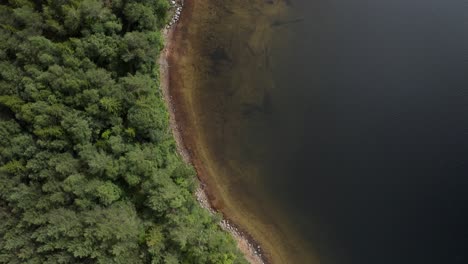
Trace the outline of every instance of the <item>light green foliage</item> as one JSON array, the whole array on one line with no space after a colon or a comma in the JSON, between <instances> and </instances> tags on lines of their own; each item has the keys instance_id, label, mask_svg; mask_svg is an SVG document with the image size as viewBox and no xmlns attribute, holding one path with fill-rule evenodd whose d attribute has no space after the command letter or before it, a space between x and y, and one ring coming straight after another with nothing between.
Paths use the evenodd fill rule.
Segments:
<instances>
[{"instance_id":1,"label":"light green foliage","mask_svg":"<svg viewBox=\"0 0 468 264\"><path fill-rule=\"evenodd\" d=\"M175 145L168 128L168 116L158 88L157 58L162 47L162 39L159 30L165 24L168 0L109 1L89 0L7 0L0 3L0 263L87 263L222 264L245 263L230 237L219 229L216 219L200 208L193 195L196 183L193 169L181 161L175 150Z\"/></svg>"},{"instance_id":2,"label":"light green foliage","mask_svg":"<svg viewBox=\"0 0 468 264\"><path fill-rule=\"evenodd\" d=\"M112 204L112 203L120 198L122 192L119 187L111 182L107 181L96 187L97 196L105 205Z\"/></svg>"}]
</instances>

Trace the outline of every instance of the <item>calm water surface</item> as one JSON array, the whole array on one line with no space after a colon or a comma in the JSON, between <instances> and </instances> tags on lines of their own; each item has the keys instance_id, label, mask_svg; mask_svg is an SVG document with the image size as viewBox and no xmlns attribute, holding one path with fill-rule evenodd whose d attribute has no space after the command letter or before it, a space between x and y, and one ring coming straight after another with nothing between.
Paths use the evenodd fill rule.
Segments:
<instances>
[{"instance_id":1,"label":"calm water surface","mask_svg":"<svg viewBox=\"0 0 468 264\"><path fill-rule=\"evenodd\" d=\"M468 263L468 2L462 0L293 0L295 15L303 20L287 27L292 37L288 47L274 66L276 87L272 99L273 109L269 117L274 140L270 149L273 154L272 168L265 182L302 229L302 234L317 247L321 258L324 263L372 264Z\"/></svg>"},{"instance_id":2,"label":"calm water surface","mask_svg":"<svg viewBox=\"0 0 468 264\"><path fill-rule=\"evenodd\" d=\"M290 226L306 241L324 264L446 264L468 263L468 2L464 0L290 0L289 15L270 24L275 36L270 44L253 46L245 43L259 43L232 33L231 43L207 51L214 63L213 71L203 78L216 80L201 90L201 123L206 124L214 155L224 169L240 177L230 189L250 192L248 200L256 204L255 193L291 220ZM258 60L258 71L238 72L235 65L250 65L252 60ZM247 26L240 27L220 19L220 23L227 23L224 33L247 31ZM210 36L209 44L217 39Z\"/></svg>"}]
</instances>

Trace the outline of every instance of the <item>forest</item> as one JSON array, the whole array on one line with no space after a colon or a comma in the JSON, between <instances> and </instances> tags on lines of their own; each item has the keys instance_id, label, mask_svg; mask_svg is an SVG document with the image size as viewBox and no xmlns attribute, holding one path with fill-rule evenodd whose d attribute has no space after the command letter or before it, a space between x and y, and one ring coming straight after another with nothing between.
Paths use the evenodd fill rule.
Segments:
<instances>
[{"instance_id":1,"label":"forest","mask_svg":"<svg viewBox=\"0 0 468 264\"><path fill-rule=\"evenodd\" d=\"M198 183L193 168L183 162L178 154L169 126L169 116L160 90L157 60L164 44L160 30L168 22L170 5L167 0L0 0L0 263L156 263L173 264L179 263L240 264L247 263L238 250L232 237L219 227L220 216L214 216L200 206L193 195Z\"/></svg>"}]
</instances>

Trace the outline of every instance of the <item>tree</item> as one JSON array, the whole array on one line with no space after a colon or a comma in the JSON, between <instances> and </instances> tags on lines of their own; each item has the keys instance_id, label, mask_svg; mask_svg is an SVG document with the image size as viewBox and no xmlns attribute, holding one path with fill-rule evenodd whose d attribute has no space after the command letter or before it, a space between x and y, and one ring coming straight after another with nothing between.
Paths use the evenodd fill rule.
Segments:
<instances>
[{"instance_id":1,"label":"tree","mask_svg":"<svg viewBox=\"0 0 468 264\"><path fill-rule=\"evenodd\" d=\"M0 263L153 263L157 264L190 263L211 264L246 263L235 246L234 241L216 225L218 220L198 205L193 194L196 184L193 168L181 162L168 126L168 114L158 89L157 58L162 47L162 40L159 30L165 22L168 0L114 1L82 0L12 0L0 2Z\"/></svg>"}]
</instances>

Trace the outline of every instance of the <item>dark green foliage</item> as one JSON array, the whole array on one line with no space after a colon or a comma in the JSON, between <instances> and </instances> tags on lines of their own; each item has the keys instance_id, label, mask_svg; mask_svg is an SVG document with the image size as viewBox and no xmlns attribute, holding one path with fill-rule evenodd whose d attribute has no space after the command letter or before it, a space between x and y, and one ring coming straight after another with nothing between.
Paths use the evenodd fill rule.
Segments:
<instances>
[{"instance_id":1,"label":"dark green foliage","mask_svg":"<svg viewBox=\"0 0 468 264\"><path fill-rule=\"evenodd\" d=\"M158 88L157 57L163 44L159 30L165 23L168 0L112 1L82 0L9 0L0 3L0 263L210 263L215 264L246 263L235 247L232 238L220 230L216 220L198 205L193 194L196 183L193 170L180 160L168 127L168 116Z\"/></svg>"}]
</instances>

